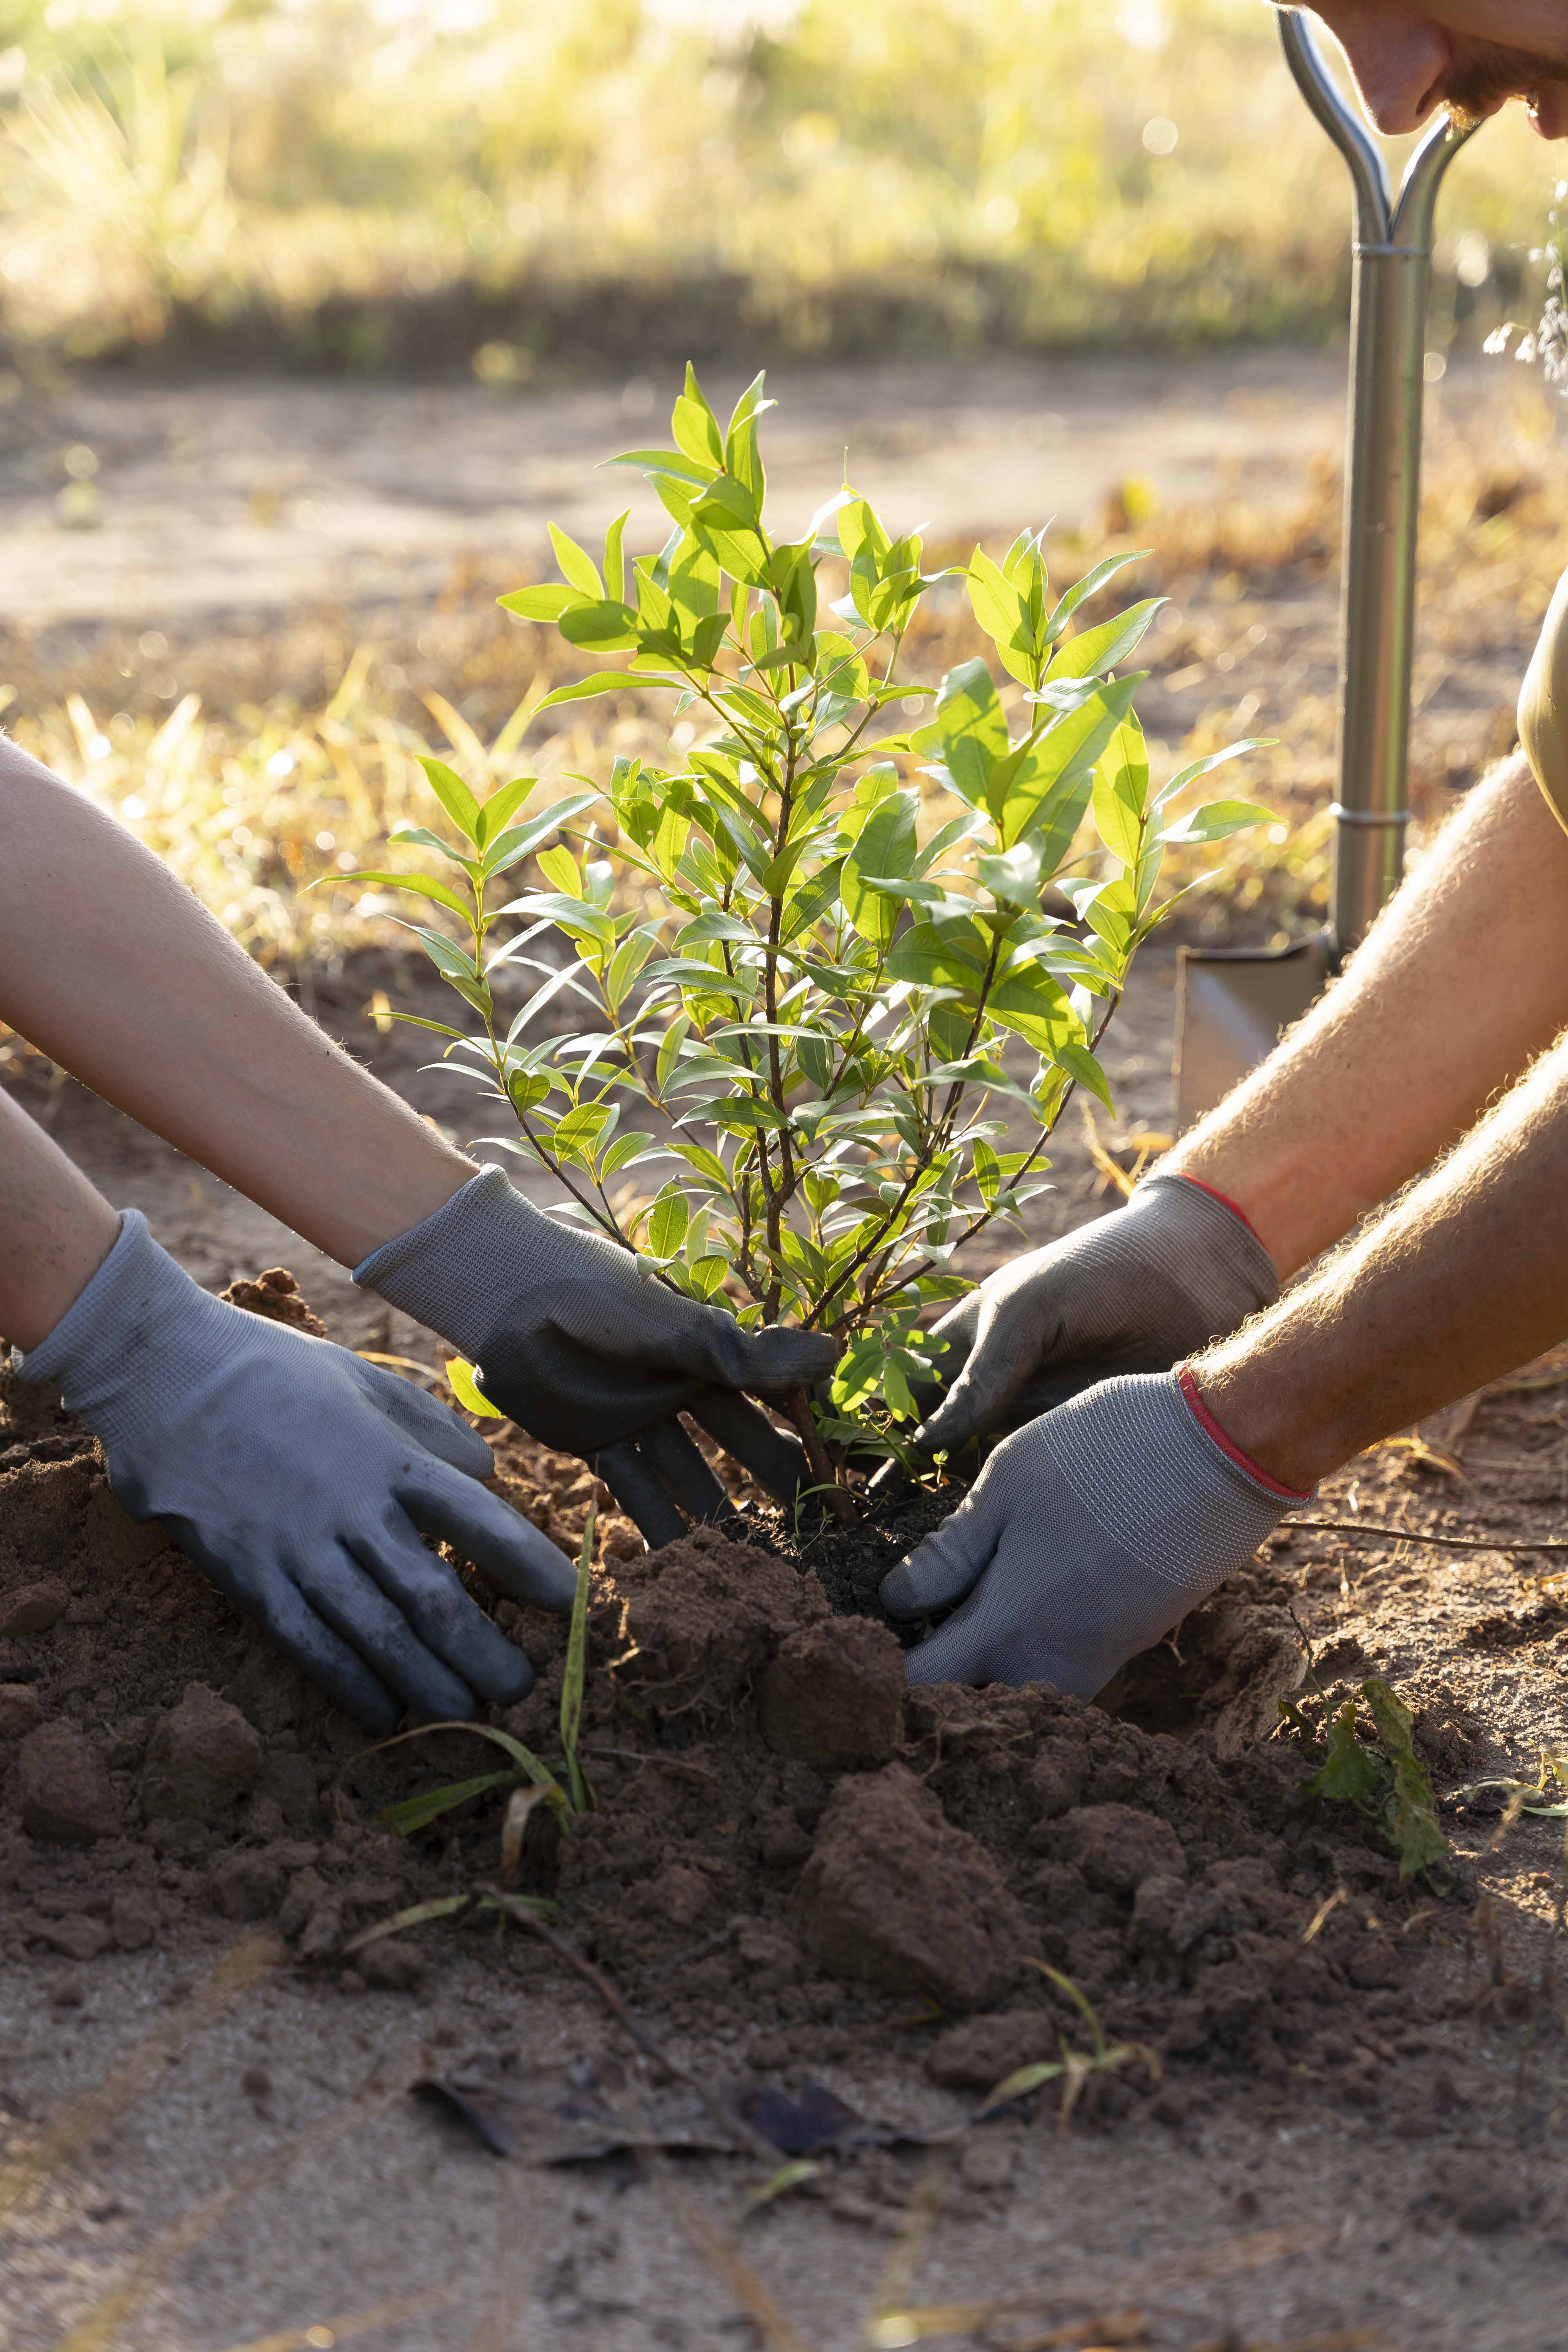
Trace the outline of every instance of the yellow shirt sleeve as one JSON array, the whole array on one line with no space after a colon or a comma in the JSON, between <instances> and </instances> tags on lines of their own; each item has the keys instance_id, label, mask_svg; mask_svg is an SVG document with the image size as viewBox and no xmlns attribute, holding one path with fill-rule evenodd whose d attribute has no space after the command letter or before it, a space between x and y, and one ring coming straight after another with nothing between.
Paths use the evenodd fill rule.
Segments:
<instances>
[{"instance_id":1,"label":"yellow shirt sleeve","mask_svg":"<svg viewBox=\"0 0 1568 2352\"><path fill-rule=\"evenodd\" d=\"M1566 572L1558 583L1521 692L1518 708L1519 738L1540 787L1564 828L1568 832L1568 575Z\"/></svg>"}]
</instances>

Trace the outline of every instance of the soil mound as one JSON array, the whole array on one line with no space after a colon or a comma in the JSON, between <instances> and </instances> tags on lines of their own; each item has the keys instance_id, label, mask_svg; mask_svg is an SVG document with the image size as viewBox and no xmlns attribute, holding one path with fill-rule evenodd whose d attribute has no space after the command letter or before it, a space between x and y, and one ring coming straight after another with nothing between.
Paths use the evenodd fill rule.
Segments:
<instances>
[{"instance_id":1,"label":"soil mound","mask_svg":"<svg viewBox=\"0 0 1568 2352\"><path fill-rule=\"evenodd\" d=\"M811 2066L878 2046L925 2063L938 2082L980 2088L1083 2032L1048 1972L1070 1977L1113 2035L1151 2046L1166 2063L1161 2087L1128 2072L1096 2086L1101 2114L1151 2095L1173 2116L1221 2076L1303 2095L1336 2077L1359 2021L1431 2003L1419 1980L1467 1896L1457 1876L1420 1890L1425 1926L1402 1934L1417 1906L1370 1822L1304 1794L1310 1761L1268 1734L1300 1667L1270 1598L1268 1566L1188 1621L1180 1639L1120 1677L1122 1717L1050 1690L905 1685L898 1639L866 1611L875 1580L782 1554L776 1525L755 1511L649 1555L615 1516L604 1519L591 1599L581 1752L597 1802L561 1836L542 1813L531 1823L514 1887L555 1899L558 1928L649 2016L745 2044L752 2066ZM303 1965L358 1984L416 1986L454 1928L437 1924L352 1957L354 1935L401 1908L497 1878L505 1791L478 1797L406 1838L388 1832L383 1809L412 1792L494 1770L496 1748L460 1730L376 1754L163 1538L119 1509L92 1440L6 1373L0 1378L0 1942L84 1958L168 1937L226 1939L236 1921L274 1919ZM532 1691L495 1720L546 1759L558 1758L567 1624L495 1597L463 1562L458 1570L540 1670ZM497 1443L499 1489L565 1547L577 1545L595 1484L582 1465L507 1431ZM882 1574L889 1547L921 1530L879 1528L858 1550ZM257 1285L295 1321L310 1309L275 1272ZM522 1966L558 1965L531 1946Z\"/></svg>"}]
</instances>

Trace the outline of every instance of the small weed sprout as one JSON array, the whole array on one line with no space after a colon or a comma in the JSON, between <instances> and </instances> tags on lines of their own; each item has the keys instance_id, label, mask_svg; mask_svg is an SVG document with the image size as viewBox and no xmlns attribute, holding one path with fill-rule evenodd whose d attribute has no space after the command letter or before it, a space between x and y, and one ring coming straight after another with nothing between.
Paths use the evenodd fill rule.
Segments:
<instances>
[{"instance_id":1,"label":"small weed sprout","mask_svg":"<svg viewBox=\"0 0 1568 2352\"><path fill-rule=\"evenodd\" d=\"M1113 2074L1135 2060L1143 2064L1155 2083L1160 2079L1161 2066L1155 2054L1142 2043L1108 2043L1098 2012L1079 1986L1068 1976L1042 1961L1031 1961L1075 2007L1089 2030L1090 2048L1087 2053L1069 2047L1065 2035L1058 2033L1058 2060L1031 2063L1009 2074L988 2094L976 2113L976 2120L1057 2080L1061 2085L1058 2112L1058 2126L1065 2129L1087 2084L1097 2076Z\"/></svg>"},{"instance_id":2,"label":"small weed sprout","mask_svg":"<svg viewBox=\"0 0 1568 2352\"><path fill-rule=\"evenodd\" d=\"M1382 1676L1363 1680L1359 1694L1348 1696L1335 1708L1319 1686L1316 1690L1326 1710L1323 1724L1315 1727L1297 1702L1280 1699L1281 1716L1307 1738L1323 1746L1323 1760L1304 1785L1306 1794L1352 1804L1378 1824L1398 1861L1402 1882L1447 1860L1449 1845L1439 1821L1430 1776L1415 1751L1412 1716ZM1363 1703L1371 1716L1373 1738L1363 1742L1358 1725L1358 1708Z\"/></svg>"},{"instance_id":3,"label":"small weed sprout","mask_svg":"<svg viewBox=\"0 0 1568 2352\"><path fill-rule=\"evenodd\" d=\"M921 1321L970 1286L952 1261L994 1218L1016 1218L1040 1187L1051 1129L1077 1087L1112 1105L1097 1051L1137 950L1174 902L1158 898L1164 851L1268 822L1265 810L1234 799L1175 813L1189 785L1254 742L1215 752L1155 789L1133 702L1144 674L1127 670L1160 599L1083 626L1083 609L1135 555L1104 561L1052 603L1041 534L1022 533L999 563L977 549L963 577L973 613L1016 690L1013 719L984 659L963 662L933 688L900 677L900 648L931 575L918 535L895 536L855 490L844 488L792 539L765 521L760 375L721 426L689 368L672 417L672 444L617 458L649 479L675 526L658 554L626 562L623 515L607 530L602 564L552 525L563 581L502 597L505 607L593 656L629 656L543 698L540 710L652 686L674 697L669 764L618 757L605 793L591 783L529 815L536 779L523 774L481 800L442 761L422 763L461 846L419 825L392 835L446 859L454 879L374 871L357 879L419 895L458 930L408 925L479 1025L423 1023L516 1123L498 1142L539 1162L563 1188L562 1210L638 1253L658 1278L701 1301L729 1294L748 1329L783 1320L829 1331L845 1343L829 1402L794 1405L819 1482L840 1481L847 1449L893 1454L934 1360ZM510 1021L499 1013L494 983L507 964L537 971L541 982ZM538 1036L539 1016L559 998L583 1010L576 1034ZM531 856L541 883L496 905L500 879ZM1027 1121L1022 1148L1008 1148L1006 1108ZM829 609L818 598L824 566L843 583ZM570 942L564 964L540 952L549 932Z\"/></svg>"}]
</instances>

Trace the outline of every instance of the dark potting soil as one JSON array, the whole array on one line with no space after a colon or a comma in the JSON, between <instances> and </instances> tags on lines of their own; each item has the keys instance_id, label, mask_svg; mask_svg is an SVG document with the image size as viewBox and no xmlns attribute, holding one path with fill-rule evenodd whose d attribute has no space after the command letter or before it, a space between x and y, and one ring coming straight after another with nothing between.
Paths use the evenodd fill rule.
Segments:
<instances>
[{"instance_id":1,"label":"dark potting soil","mask_svg":"<svg viewBox=\"0 0 1568 2352\"><path fill-rule=\"evenodd\" d=\"M936 1488L902 1488L884 1499L862 1500L863 1517L844 1527L830 1522L797 1534L787 1516L774 1507L751 1505L739 1517L735 1538L789 1559L816 1574L834 1614L867 1616L893 1629L906 1648L923 1637L927 1624L894 1620L882 1608L879 1590L887 1574L952 1512L968 1490L964 1484L950 1482Z\"/></svg>"},{"instance_id":2,"label":"dark potting soil","mask_svg":"<svg viewBox=\"0 0 1568 2352\"><path fill-rule=\"evenodd\" d=\"M1147 2045L1164 2068L1128 2064L1095 2092L1102 2117L1145 2097L1178 2116L1220 2087L1310 2098L1369 2018L1433 2012L1469 1897L1460 1872L1405 1889L1373 1823L1304 1793L1315 1759L1279 1738L1279 1696L1301 1679L1288 1579L1258 1561L1122 1678L1121 1716L1048 1688L906 1687L902 1653L875 1599L882 1576L954 1498L915 1494L852 1528L811 1536L792 1558L754 1496L729 1533L703 1528L652 1555L614 1513L599 1521L581 1743L598 1803L562 1837L536 1813L515 1885L556 1899L558 1928L649 2016L694 2032L742 2030L752 2068L807 2067L869 2050L922 2063L944 2084L984 2088L1083 2029L1044 1970L1069 1975L1113 2036ZM391 1800L494 1769L496 1749L458 1730L377 1754L153 1527L134 1527L110 1494L95 1444L6 1373L0 1378L0 1946L90 1958L111 1947L226 1940L240 1920L272 1920L303 1965L345 1983L414 1984L458 1928L435 1923L350 1955L355 1934L404 1906L495 1879L505 1792L484 1795L402 1839L377 1818ZM489 1425L500 1492L569 1552L577 1548L595 1484L581 1464ZM500 1599L462 1561L464 1582L535 1662L534 1689L496 1720L545 1758L559 1757L566 1623ZM305 1306L276 1282L260 1286L296 1320ZM527 1967L559 1965L530 1946Z\"/></svg>"}]
</instances>

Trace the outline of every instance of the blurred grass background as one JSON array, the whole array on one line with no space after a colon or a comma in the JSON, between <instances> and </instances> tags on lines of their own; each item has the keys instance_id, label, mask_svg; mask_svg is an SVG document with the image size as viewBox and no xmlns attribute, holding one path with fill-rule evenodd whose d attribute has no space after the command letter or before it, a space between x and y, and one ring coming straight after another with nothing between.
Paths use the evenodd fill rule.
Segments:
<instances>
[{"instance_id":1,"label":"blurred grass background","mask_svg":"<svg viewBox=\"0 0 1568 2352\"><path fill-rule=\"evenodd\" d=\"M1289 83L1270 9L1247 0L4 0L0 13L0 338L12 351L358 369L477 368L495 381L536 381L596 362L1117 344L1142 351L1220 339L1325 336L1342 328L1348 273L1345 173ZM1466 336L1486 332L1518 299L1543 231L1555 169L1517 110L1461 159L1446 196L1439 300Z\"/></svg>"},{"instance_id":2,"label":"blurred grass background","mask_svg":"<svg viewBox=\"0 0 1568 2352\"><path fill-rule=\"evenodd\" d=\"M197 373L212 368L468 373L519 401L552 383L715 355L743 359L1110 346L1157 382L1162 352L1217 340L1342 336L1349 272L1346 175L1288 79L1270 9L1245 0L0 0L0 398L44 399L72 366ZM508 720L583 665L548 632L520 627L493 608L516 567L461 566L435 609L299 612L264 636L210 627L89 633L60 655L20 634L0 645L0 723L126 818L262 960L295 969L389 933L339 875L378 859L387 826L416 813L420 749L437 748L474 772L605 775L616 751L665 749L666 711L637 690L520 735ZM1245 779L1290 828L1272 841L1238 836L1185 925L1211 936L1277 939L1322 908L1332 765L1339 482L1327 471L1289 512L1226 503L1186 516L1116 510L1057 554L1068 577L1116 545L1151 546L1135 593L1172 598L1144 707L1167 767L1243 732L1279 737ZM1492 438L1442 437L1426 485L1413 803L1426 823L1510 741L1516 680L1561 562L1548 410L1518 398L1525 372L1501 364ZM1431 342L1436 363L1533 308L1556 163L1515 110L1465 152L1446 189ZM942 590L910 643L907 674L927 683L978 647L959 595Z\"/></svg>"}]
</instances>

